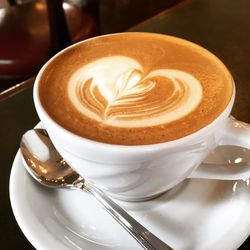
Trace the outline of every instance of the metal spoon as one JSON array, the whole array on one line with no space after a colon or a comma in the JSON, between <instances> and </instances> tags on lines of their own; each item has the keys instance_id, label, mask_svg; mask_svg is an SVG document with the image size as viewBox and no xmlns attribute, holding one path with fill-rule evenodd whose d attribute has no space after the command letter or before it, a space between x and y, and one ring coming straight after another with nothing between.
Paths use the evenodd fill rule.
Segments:
<instances>
[{"instance_id":1,"label":"metal spoon","mask_svg":"<svg viewBox=\"0 0 250 250\"><path fill-rule=\"evenodd\" d=\"M80 176L64 161L55 148L50 139L46 131L42 129L33 129L25 133L22 138L20 147L24 159L26 163L25 165L26 169L35 180L48 187L59 188L65 188L78 189L86 191L93 195L93 196L110 214L114 218L139 242L144 249L155 250L171 250L171 248L139 223L107 196L104 192L89 184Z\"/></svg>"}]
</instances>

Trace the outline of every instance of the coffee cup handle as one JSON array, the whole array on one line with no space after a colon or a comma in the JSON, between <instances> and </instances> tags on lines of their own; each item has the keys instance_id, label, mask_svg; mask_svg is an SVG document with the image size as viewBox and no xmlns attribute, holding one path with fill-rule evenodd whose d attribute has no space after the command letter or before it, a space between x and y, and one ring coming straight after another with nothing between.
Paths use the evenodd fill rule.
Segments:
<instances>
[{"instance_id":1,"label":"coffee cup handle","mask_svg":"<svg viewBox=\"0 0 250 250\"><path fill-rule=\"evenodd\" d=\"M234 180L245 179L250 178L250 162L245 164L239 164L235 163L235 164L230 163L223 165L224 164L208 163L203 162L188 178L212 179L229 180ZM229 117L227 126L223 132L224 133L222 139L219 144L219 146L228 145L241 147L245 149L250 149L250 124L239 121L232 117Z\"/></svg>"}]
</instances>

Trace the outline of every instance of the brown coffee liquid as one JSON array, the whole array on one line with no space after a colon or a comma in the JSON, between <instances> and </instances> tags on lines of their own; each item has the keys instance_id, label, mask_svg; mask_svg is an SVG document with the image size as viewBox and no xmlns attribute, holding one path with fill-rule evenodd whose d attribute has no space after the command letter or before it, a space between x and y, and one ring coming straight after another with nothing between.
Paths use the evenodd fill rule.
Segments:
<instances>
[{"instance_id":1,"label":"brown coffee liquid","mask_svg":"<svg viewBox=\"0 0 250 250\"><path fill-rule=\"evenodd\" d=\"M188 135L208 125L224 111L232 96L233 90L232 76L220 60L204 48L184 40L164 35L149 33L138 33L134 32L109 35L90 39L70 47L56 56L49 62L40 79L39 94L43 106L52 119L63 127L76 134L89 139L112 144L127 145L143 145L171 141Z\"/></svg>"}]
</instances>

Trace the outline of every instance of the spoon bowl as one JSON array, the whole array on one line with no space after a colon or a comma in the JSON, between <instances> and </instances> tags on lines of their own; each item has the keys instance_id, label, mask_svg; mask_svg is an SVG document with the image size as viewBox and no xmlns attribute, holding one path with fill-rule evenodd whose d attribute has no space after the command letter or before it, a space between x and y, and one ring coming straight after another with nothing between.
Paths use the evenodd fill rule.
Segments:
<instances>
[{"instance_id":1,"label":"spoon bowl","mask_svg":"<svg viewBox=\"0 0 250 250\"><path fill-rule=\"evenodd\" d=\"M23 135L20 146L23 157L26 164L25 165L26 169L33 178L38 181L43 185L48 187L57 188L74 188L75 182L83 180L62 158L53 145L51 145L51 141L46 131L42 129L35 129L30 131ZM48 145L48 150L41 154L41 150L44 145ZM34 140L37 142L36 145L30 145L30 140Z\"/></svg>"},{"instance_id":2,"label":"spoon bowl","mask_svg":"<svg viewBox=\"0 0 250 250\"><path fill-rule=\"evenodd\" d=\"M41 184L47 187L54 188L65 188L78 189L86 191L93 195L93 196L106 210L118 222L131 234L144 249L153 250L169 250L173 249L144 227L119 206L102 191L90 184L82 177L73 170L62 158L55 148L45 129L34 129L27 132L23 135L20 145L20 148L23 156L25 168L32 177Z\"/></svg>"}]
</instances>

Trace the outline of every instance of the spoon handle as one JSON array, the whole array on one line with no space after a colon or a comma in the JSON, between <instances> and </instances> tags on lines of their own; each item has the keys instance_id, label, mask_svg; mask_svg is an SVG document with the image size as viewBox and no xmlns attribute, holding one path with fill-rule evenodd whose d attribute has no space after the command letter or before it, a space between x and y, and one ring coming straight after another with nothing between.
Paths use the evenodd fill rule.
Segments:
<instances>
[{"instance_id":1,"label":"spoon handle","mask_svg":"<svg viewBox=\"0 0 250 250\"><path fill-rule=\"evenodd\" d=\"M119 206L103 192L97 188L90 186L82 185L81 189L87 191L94 196L99 203L104 207L106 211L124 227L130 234L132 236L138 241L144 249L151 250L174 250L172 248L162 241L152 233L148 230L132 217L124 210Z\"/></svg>"}]
</instances>

